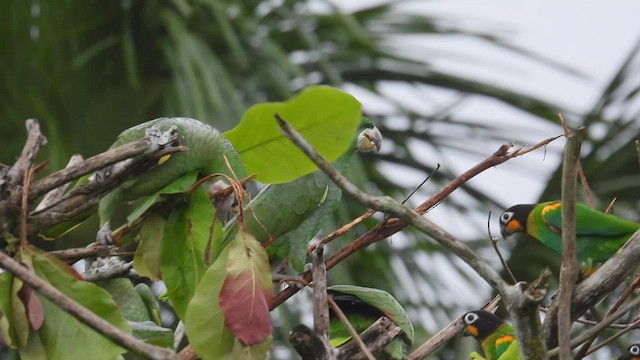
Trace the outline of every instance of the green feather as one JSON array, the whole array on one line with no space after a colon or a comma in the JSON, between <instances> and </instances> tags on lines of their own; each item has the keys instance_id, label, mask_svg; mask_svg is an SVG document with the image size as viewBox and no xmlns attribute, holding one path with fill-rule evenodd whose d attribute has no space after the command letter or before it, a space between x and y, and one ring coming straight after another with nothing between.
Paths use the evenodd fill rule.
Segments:
<instances>
[{"instance_id":1,"label":"green feather","mask_svg":"<svg viewBox=\"0 0 640 360\"><path fill-rule=\"evenodd\" d=\"M109 220L123 202L135 200L145 196L152 195L188 173L196 171L202 176L214 173L234 174L241 179L245 174L238 155L228 141L214 128L197 120L186 118L158 118L133 127L122 132L110 148L114 148L144 137L147 129L154 127L163 132L175 126L178 132L180 144L188 148L187 150L171 155L169 159L159 164L140 176L124 183L101 200L99 207L100 221L102 225ZM225 161L225 156L229 162L233 171L228 168Z\"/></svg>"},{"instance_id":2,"label":"green feather","mask_svg":"<svg viewBox=\"0 0 640 360\"><path fill-rule=\"evenodd\" d=\"M576 231L578 259L584 264L604 262L609 258L640 228L640 224L622 219L612 215L603 213L582 204L576 204ZM512 227L511 231L505 229L507 225L505 216L512 213L513 217L509 222L516 221L524 225L515 232L525 232L558 253L562 253L562 210L560 201L552 201L534 205L518 205L506 210L501 217L501 231L508 233L513 232L516 227Z\"/></svg>"},{"instance_id":3,"label":"green feather","mask_svg":"<svg viewBox=\"0 0 640 360\"><path fill-rule=\"evenodd\" d=\"M519 347L515 336L515 332L512 326L503 322L500 318L491 313L486 311L479 310L469 312L462 316L465 324L465 335L470 335L480 342L486 360L496 360L500 359L507 360L515 360L520 359ZM472 352L472 359L474 357Z\"/></svg>"}]
</instances>

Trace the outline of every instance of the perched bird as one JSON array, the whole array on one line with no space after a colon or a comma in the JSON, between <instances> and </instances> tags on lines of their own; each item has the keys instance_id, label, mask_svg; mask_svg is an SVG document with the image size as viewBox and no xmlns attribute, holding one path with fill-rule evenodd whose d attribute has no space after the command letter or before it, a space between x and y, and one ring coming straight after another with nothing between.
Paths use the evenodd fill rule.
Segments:
<instances>
[{"instance_id":1,"label":"perched bird","mask_svg":"<svg viewBox=\"0 0 640 360\"><path fill-rule=\"evenodd\" d=\"M591 268L592 264L604 262L610 257L640 228L640 224L622 219L615 216L603 213L582 204L576 204L576 230L578 259L587 269ZM560 201L552 201L538 204L528 204L516 205L503 212L499 219L500 223L501 234L505 238L517 232L526 233L557 252L562 253L562 236L561 232L562 224L562 210Z\"/></svg>"},{"instance_id":2,"label":"perched bird","mask_svg":"<svg viewBox=\"0 0 640 360\"><path fill-rule=\"evenodd\" d=\"M341 189L331 181L325 173L320 170L315 171L288 183L269 185L256 195L243 211L245 228L261 242L271 244L267 247L270 257L287 258L296 270L302 270L306 257L306 251L309 240L318 233L325 219L338 207L341 196ZM370 119L363 117L357 134L349 147L333 164L338 171L345 172L355 152L378 152L382 143L382 135ZM238 229L237 219L235 218L225 225L222 246L214 247L221 250L227 242L233 239ZM213 258L218 256L214 248Z\"/></svg>"},{"instance_id":3,"label":"perched bird","mask_svg":"<svg viewBox=\"0 0 640 360\"><path fill-rule=\"evenodd\" d=\"M617 358L617 360L640 360L640 344L632 344L628 349L626 353Z\"/></svg>"},{"instance_id":4,"label":"perched bird","mask_svg":"<svg viewBox=\"0 0 640 360\"><path fill-rule=\"evenodd\" d=\"M514 329L495 315L486 311L479 310L468 312L462 316L465 326L463 336L472 336L479 341L484 353L484 358L475 352L471 354L472 359L478 359L495 360L499 359L506 360L513 360L520 359L519 347L515 335Z\"/></svg>"},{"instance_id":5,"label":"perched bird","mask_svg":"<svg viewBox=\"0 0 640 360\"><path fill-rule=\"evenodd\" d=\"M405 311L393 296L383 290L349 285L333 285L326 290L328 294L342 311L356 332L361 333L381 317L385 316L394 322L402 329L403 333L388 344L384 354L378 355L377 359L404 359L408 349L414 339L414 329ZM330 345L337 347L347 343L352 336L330 307L330 324L329 328L330 338Z\"/></svg>"},{"instance_id":6,"label":"perched bird","mask_svg":"<svg viewBox=\"0 0 640 360\"><path fill-rule=\"evenodd\" d=\"M123 183L116 189L101 199L98 211L101 225L108 224L111 218L122 203L134 200L154 194L183 176L194 173L194 177L216 173L232 174L232 170L226 165L225 156L237 177L242 178L245 174L239 156L231 144L214 128L197 120L183 117L169 118L164 117L149 121L130 128L122 132L111 147L111 149L141 138L151 131L158 133L176 130L179 137L177 140L180 145L187 147L187 151L179 152L161 160L157 166L152 168L143 174Z\"/></svg>"}]
</instances>

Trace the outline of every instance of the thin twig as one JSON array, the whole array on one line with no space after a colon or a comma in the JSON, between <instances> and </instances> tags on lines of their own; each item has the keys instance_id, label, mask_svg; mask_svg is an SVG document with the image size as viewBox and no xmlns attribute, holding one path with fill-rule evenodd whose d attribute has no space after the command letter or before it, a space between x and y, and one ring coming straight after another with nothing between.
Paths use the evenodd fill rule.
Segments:
<instances>
[{"instance_id":1,"label":"thin twig","mask_svg":"<svg viewBox=\"0 0 640 360\"><path fill-rule=\"evenodd\" d=\"M344 225L338 229L328 234L324 237L316 242L310 245L306 252L311 253L319 244L325 245L346 233L359 224L363 221L369 218L378 211L370 210L356 218L347 224Z\"/></svg>"},{"instance_id":2,"label":"thin twig","mask_svg":"<svg viewBox=\"0 0 640 360\"><path fill-rule=\"evenodd\" d=\"M516 278L505 260L501 252L498 247L498 243L499 239L498 237L493 237L491 231L490 226L491 214L490 210L488 216L487 228L489 236L490 241L502 264L504 268L508 273L514 285L518 282Z\"/></svg>"},{"instance_id":3,"label":"thin twig","mask_svg":"<svg viewBox=\"0 0 640 360\"><path fill-rule=\"evenodd\" d=\"M632 295L634 291L640 284L640 276L636 276L636 278L624 291L613 306L610 308L605 316L605 318L609 316L613 313ZM597 338L594 336L583 344L583 345L579 350L576 357L578 358L582 358L595 350L589 350L589 348L593 342ZM623 328L627 331L632 324L626 324ZM600 348L601 346L596 347Z\"/></svg>"},{"instance_id":4,"label":"thin twig","mask_svg":"<svg viewBox=\"0 0 640 360\"><path fill-rule=\"evenodd\" d=\"M438 163L435 169L430 173L428 175L409 195L400 203L404 204L430 179L439 169L440 168L440 164Z\"/></svg>"},{"instance_id":5,"label":"thin twig","mask_svg":"<svg viewBox=\"0 0 640 360\"><path fill-rule=\"evenodd\" d=\"M524 147L510 153L508 151L512 144L504 144L494 153L457 177L439 191L416 208L415 212L422 215L435 206L454 191L475 176L490 168L498 165L512 158L523 155L546 145L562 136L558 136L546 139L535 145L530 147ZM327 270L331 268L346 258L360 249L364 248L375 242L386 238L405 228L410 223L398 218L386 218L372 229L355 240L326 261ZM276 295L273 299L271 305L272 310L301 289L296 286L289 286ZM437 234L431 234L437 240L444 238L450 239L453 237L433 224L428 223L436 229ZM311 281L311 273L306 271L303 276L307 281Z\"/></svg>"},{"instance_id":6,"label":"thin twig","mask_svg":"<svg viewBox=\"0 0 640 360\"><path fill-rule=\"evenodd\" d=\"M20 227L19 240L21 247L26 248L28 247L27 232L27 220L28 198L29 186L31 182L31 178L33 173L32 168L30 168L25 170L25 173L23 178L22 197L20 215Z\"/></svg>"},{"instance_id":7,"label":"thin twig","mask_svg":"<svg viewBox=\"0 0 640 360\"><path fill-rule=\"evenodd\" d=\"M574 348L596 335L613 323L614 321L623 316L629 311L635 307L640 303L640 296L631 301L624 307L620 310L617 311L589 330L582 333L578 336L571 340L570 345L571 348ZM559 348L554 348L548 352L548 356L555 356L559 354Z\"/></svg>"},{"instance_id":8,"label":"thin twig","mask_svg":"<svg viewBox=\"0 0 640 360\"><path fill-rule=\"evenodd\" d=\"M630 331L638 329L640 325L640 318L634 322L630 324L622 330L598 344L590 349L587 348L584 354L581 354L579 358L582 358L591 354L609 344ZM591 338L595 340L595 337Z\"/></svg>"},{"instance_id":9,"label":"thin twig","mask_svg":"<svg viewBox=\"0 0 640 360\"><path fill-rule=\"evenodd\" d=\"M605 214L612 214L615 203L617 201L617 197L614 197L611 201L607 207L605 211Z\"/></svg>"},{"instance_id":10,"label":"thin twig","mask_svg":"<svg viewBox=\"0 0 640 360\"><path fill-rule=\"evenodd\" d=\"M0 251L0 266L13 274L65 311L71 314L80 321L115 343L137 354L154 359L175 359L176 355L173 351L163 348L148 344L143 341L123 332L113 325L95 314L64 294L54 287L37 276L30 270L12 259L4 253Z\"/></svg>"}]
</instances>

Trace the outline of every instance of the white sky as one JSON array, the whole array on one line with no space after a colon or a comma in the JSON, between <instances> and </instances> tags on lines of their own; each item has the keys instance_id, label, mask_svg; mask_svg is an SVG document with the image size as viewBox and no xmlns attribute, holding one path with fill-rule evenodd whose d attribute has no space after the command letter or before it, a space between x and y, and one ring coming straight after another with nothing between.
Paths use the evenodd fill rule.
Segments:
<instances>
[{"instance_id":1,"label":"white sky","mask_svg":"<svg viewBox=\"0 0 640 360\"><path fill-rule=\"evenodd\" d=\"M495 34L508 43L577 71L575 77L556 69L477 40L461 36L410 38L398 46L402 48L410 47L413 56L426 57L439 71L461 75L519 91L559 105L570 112L583 113L590 109L640 37L640 1L594 1L566 0L561 2L548 0L530 1L495 0L491 1L459 0L455 1L420 1L398 2L398 9L430 15L443 20L442 24ZM560 157L538 152L513 160L479 175L472 183L506 204L526 203L536 201L545 185L545 179L558 165ZM529 115L494 102L479 99L465 103L456 113L466 118L484 118L506 129L512 128L516 137L524 132L529 143L515 145L530 145L542 139L560 134L561 130L557 127L540 125L540 120L533 121ZM498 143L487 142L484 149L478 147L477 158L464 158L455 153L426 155L429 161L438 162L460 174L497 149ZM469 219L458 219L443 205L428 214L434 221L461 238L476 235L478 230L465 226ZM415 88L403 91L394 84L382 85L379 90L388 97L402 98L408 102L416 100L416 106L430 106L425 100L435 98L436 94L416 94ZM353 92L368 108L385 106L378 100L370 100ZM422 180L420 174L403 174L402 180L416 184ZM363 2L339 2L340 7L352 8ZM560 150L564 143L559 139L550 149ZM491 209L495 216L503 209ZM564 113L566 119L571 120L571 113ZM393 173L398 171L391 166L387 171ZM486 227L485 219L477 226Z\"/></svg>"}]
</instances>

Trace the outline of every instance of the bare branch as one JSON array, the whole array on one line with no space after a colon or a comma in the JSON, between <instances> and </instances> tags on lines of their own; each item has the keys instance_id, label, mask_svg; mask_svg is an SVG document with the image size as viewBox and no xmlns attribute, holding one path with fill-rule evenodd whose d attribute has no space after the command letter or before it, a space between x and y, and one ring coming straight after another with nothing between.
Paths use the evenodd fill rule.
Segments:
<instances>
[{"instance_id":1,"label":"bare branch","mask_svg":"<svg viewBox=\"0 0 640 360\"><path fill-rule=\"evenodd\" d=\"M396 216L432 238L447 248L464 261L488 283L502 295L513 318L517 332L522 341L520 349L524 359L546 359L546 348L541 336L538 312L538 304L544 296L545 292L542 285L550 273L543 273L541 282L528 287L524 284L509 285L482 259L466 245L436 225L424 218L418 213L387 196L372 196L365 193L351 183L309 145L292 126L276 114L276 119L287 137L293 142L335 183L349 195L365 206ZM503 146L499 151L503 157L507 157L506 152L508 146ZM519 149L518 154L527 153L527 149Z\"/></svg>"},{"instance_id":2,"label":"bare branch","mask_svg":"<svg viewBox=\"0 0 640 360\"><path fill-rule=\"evenodd\" d=\"M21 184L23 175L32 167L36 156L40 149L47 144L47 139L41 132L38 120L34 119L28 119L26 122L26 127L28 132L28 136L21 154L13 165L8 170L4 178L9 184L14 185ZM0 187L3 185L0 182Z\"/></svg>"},{"instance_id":3,"label":"bare branch","mask_svg":"<svg viewBox=\"0 0 640 360\"><path fill-rule=\"evenodd\" d=\"M576 282L579 276L580 270L578 262L576 243L576 216L575 212L576 192L576 181L577 167L582 139L584 135L584 128L580 128L574 133L568 133L564 154L562 177L562 262L560 272L560 285L558 297L558 343L560 347L560 360L572 360L571 350L569 346L571 325L571 299Z\"/></svg>"}]
</instances>

